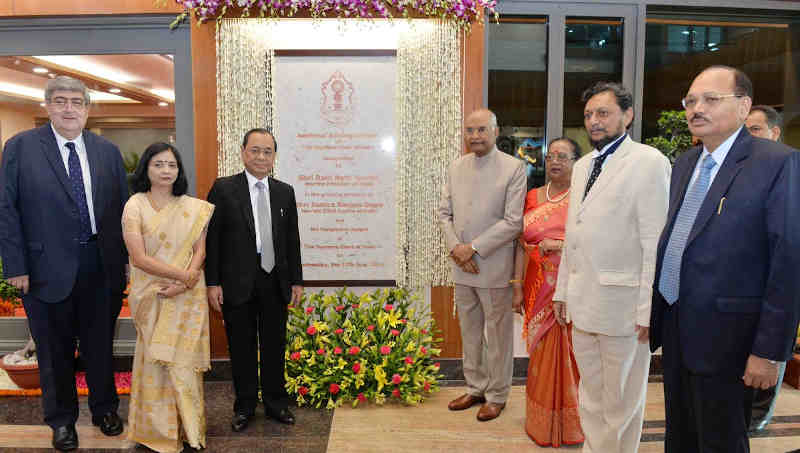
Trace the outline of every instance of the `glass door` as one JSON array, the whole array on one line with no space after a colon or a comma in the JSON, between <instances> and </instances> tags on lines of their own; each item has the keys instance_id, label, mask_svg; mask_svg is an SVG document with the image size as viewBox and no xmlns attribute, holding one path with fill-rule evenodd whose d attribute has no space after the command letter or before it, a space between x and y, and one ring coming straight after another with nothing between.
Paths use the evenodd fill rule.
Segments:
<instances>
[{"instance_id":1,"label":"glass door","mask_svg":"<svg viewBox=\"0 0 800 453\"><path fill-rule=\"evenodd\" d=\"M594 3L503 1L498 4L502 22L487 26L487 54L488 106L503 111L501 105L513 105L510 117L520 124L535 129L522 131L542 138L536 141L543 147L552 139L565 135L575 139L589 150L588 139L584 130L582 92L592 84L600 80L621 82L634 93L634 111L640 111L643 74L639 60L643 61L644 43L635 37L643 35L644 6ZM510 62L503 59L515 55L516 70L525 70L518 74L516 84L498 83L501 73ZM529 184L535 187L544 183L542 167L529 178ZM509 40L503 37L515 35L517 49L525 49L515 54L509 51ZM637 118L629 131L638 140L641 127ZM513 33L524 28L525 33ZM546 32L546 40L539 36ZM543 134L534 134L543 129Z\"/></svg>"}]
</instances>

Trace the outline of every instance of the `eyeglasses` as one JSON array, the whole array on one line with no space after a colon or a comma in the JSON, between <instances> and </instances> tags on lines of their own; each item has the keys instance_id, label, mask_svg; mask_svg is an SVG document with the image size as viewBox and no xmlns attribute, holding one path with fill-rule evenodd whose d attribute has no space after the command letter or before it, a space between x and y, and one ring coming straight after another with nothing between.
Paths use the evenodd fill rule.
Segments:
<instances>
[{"instance_id":1,"label":"eyeglasses","mask_svg":"<svg viewBox=\"0 0 800 453\"><path fill-rule=\"evenodd\" d=\"M566 154L551 153L547 153L545 156L545 161L550 162L557 162L564 163L569 161L572 160L572 157Z\"/></svg>"},{"instance_id":2,"label":"eyeglasses","mask_svg":"<svg viewBox=\"0 0 800 453\"><path fill-rule=\"evenodd\" d=\"M67 105L71 105L74 109L79 110L85 108L87 104L83 98L71 98L57 97L49 101L51 105L59 109L64 109Z\"/></svg>"},{"instance_id":3,"label":"eyeglasses","mask_svg":"<svg viewBox=\"0 0 800 453\"><path fill-rule=\"evenodd\" d=\"M713 108L720 104L723 99L735 97L740 98L745 95L733 93L729 94L705 93L700 96L700 99L694 96L687 96L680 101L685 109L694 109L700 100L710 108Z\"/></svg>"},{"instance_id":4,"label":"eyeglasses","mask_svg":"<svg viewBox=\"0 0 800 453\"><path fill-rule=\"evenodd\" d=\"M489 132L490 128L485 126L479 126L481 127L472 128L474 127L469 127L465 128L465 133L468 137L476 133L479 135L487 135Z\"/></svg>"},{"instance_id":5,"label":"eyeglasses","mask_svg":"<svg viewBox=\"0 0 800 453\"><path fill-rule=\"evenodd\" d=\"M259 157L269 157L273 155L275 151L268 149L252 148L248 148L245 150L254 156Z\"/></svg>"}]
</instances>

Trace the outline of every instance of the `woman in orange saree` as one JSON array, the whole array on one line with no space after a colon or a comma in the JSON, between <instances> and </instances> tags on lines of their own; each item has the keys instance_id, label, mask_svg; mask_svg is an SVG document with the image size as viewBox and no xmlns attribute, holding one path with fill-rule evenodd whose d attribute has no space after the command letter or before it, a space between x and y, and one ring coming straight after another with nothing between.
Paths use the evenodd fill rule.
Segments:
<instances>
[{"instance_id":1,"label":"woman in orange saree","mask_svg":"<svg viewBox=\"0 0 800 453\"><path fill-rule=\"evenodd\" d=\"M572 166L580 155L580 147L569 138L561 137L550 142L545 160L548 183L544 186L530 191L526 196L523 231L519 243L515 265L515 307L524 316L523 333L526 339L530 358L526 386L526 432L537 445L556 447L582 443L584 439L578 413L578 370L572 350L571 325L562 326L556 323L552 307L552 298L555 288L564 237Z\"/></svg>"}]
</instances>

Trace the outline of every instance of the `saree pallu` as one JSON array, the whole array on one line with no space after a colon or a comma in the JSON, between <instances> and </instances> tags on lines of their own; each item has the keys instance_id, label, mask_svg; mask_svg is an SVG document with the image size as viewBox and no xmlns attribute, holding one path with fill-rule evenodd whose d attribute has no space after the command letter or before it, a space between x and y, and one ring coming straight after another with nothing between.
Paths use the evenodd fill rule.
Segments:
<instances>
[{"instance_id":1,"label":"saree pallu","mask_svg":"<svg viewBox=\"0 0 800 453\"><path fill-rule=\"evenodd\" d=\"M209 317L205 282L203 273L194 287L172 298L158 297L157 292L166 281L131 265L131 290L128 298L132 317L138 334L133 365L128 430L128 439L160 452L181 452L185 441L195 448L204 447L206 427L202 373L210 369ZM123 227L125 231L135 231L141 234L147 255L180 268L187 269L193 257L193 248L209 222L214 206L202 200L183 195L157 212L151 205L145 194L139 193L130 198L123 214Z\"/></svg>"},{"instance_id":2,"label":"saree pallu","mask_svg":"<svg viewBox=\"0 0 800 453\"><path fill-rule=\"evenodd\" d=\"M571 326L560 326L555 319L552 302L561 254L557 253L542 255L537 248L529 254L524 286L525 321L523 327L530 356L526 389L526 432L537 445L558 447L563 444L578 444L584 440L578 413L578 391L579 373L572 350L571 335ZM532 190L527 194L522 239L535 245L545 239L563 240L567 215L568 197L554 203L547 201L538 205L536 191Z\"/></svg>"}]
</instances>

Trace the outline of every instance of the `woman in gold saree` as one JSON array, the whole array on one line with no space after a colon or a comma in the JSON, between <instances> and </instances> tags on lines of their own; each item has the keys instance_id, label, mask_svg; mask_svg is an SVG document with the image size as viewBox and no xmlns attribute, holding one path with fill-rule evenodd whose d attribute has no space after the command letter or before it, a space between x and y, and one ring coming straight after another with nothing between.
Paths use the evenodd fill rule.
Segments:
<instances>
[{"instance_id":1,"label":"woman in gold saree","mask_svg":"<svg viewBox=\"0 0 800 453\"><path fill-rule=\"evenodd\" d=\"M526 338L530 357L526 388L526 432L537 445L557 447L563 444L578 444L584 441L578 413L578 370L572 350L571 325L556 324L552 302L564 238L572 167L580 155L580 147L572 139L561 137L550 142L545 160L548 183L542 187L532 190L527 194L524 211L524 225L515 262L514 306L524 317L523 332Z\"/></svg>"},{"instance_id":2,"label":"woman in gold saree","mask_svg":"<svg viewBox=\"0 0 800 453\"><path fill-rule=\"evenodd\" d=\"M202 268L205 255L206 228L213 212L213 204L185 195L188 185L178 151L169 144L157 143L147 148L141 158L133 180L133 195L126 204L123 214L123 233L131 264L131 287L128 299L133 320L138 334L134 358L127 438L158 452L181 452L185 441L193 449L204 448L206 428L203 391L203 372L210 368L209 323L206 289Z\"/></svg>"}]
</instances>

